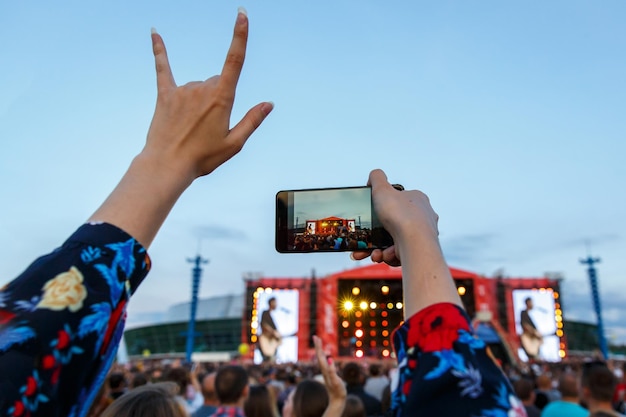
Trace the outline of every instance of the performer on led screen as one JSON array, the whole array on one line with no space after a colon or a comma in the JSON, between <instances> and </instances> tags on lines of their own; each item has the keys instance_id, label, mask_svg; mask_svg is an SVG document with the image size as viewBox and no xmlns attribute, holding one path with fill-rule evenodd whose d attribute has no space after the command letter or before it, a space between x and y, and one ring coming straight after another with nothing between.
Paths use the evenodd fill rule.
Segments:
<instances>
[{"instance_id":1,"label":"performer on led screen","mask_svg":"<svg viewBox=\"0 0 626 417\"><path fill-rule=\"evenodd\" d=\"M277 301L275 297L273 297L268 300L268 309L263 312L261 318L261 326L262 332L259 338L259 352L260 350L264 362L274 362L276 359L276 355L278 348L282 342L282 338L272 317L271 312L277 309Z\"/></svg>"},{"instance_id":2,"label":"performer on led screen","mask_svg":"<svg viewBox=\"0 0 626 417\"><path fill-rule=\"evenodd\" d=\"M533 301L531 297L525 298L526 309L521 311L520 318L520 323L522 327L522 334L520 335L521 343L523 349L530 360L535 360L539 358L540 349L543 342L543 337L532 320L529 313L533 308Z\"/></svg>"}]
</instances>

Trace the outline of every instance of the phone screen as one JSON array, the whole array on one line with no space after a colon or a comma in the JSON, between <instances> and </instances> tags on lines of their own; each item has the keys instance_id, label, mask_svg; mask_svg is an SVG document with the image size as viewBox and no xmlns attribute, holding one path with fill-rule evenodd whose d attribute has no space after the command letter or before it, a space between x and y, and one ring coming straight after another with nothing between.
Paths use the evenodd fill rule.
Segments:
<instances>
[{"instance_id":1,"label":"phone screen","mask_svg":"<svg viewBox=\"0 0 626 417\"><path fill-rule=\"evenodd\" d=\"M385 231L373 211L371 191L371 187L347 187L345 188L332 188L279 191L276 196L276 251L283 253L330 252L368 250L387 247L393 244L391 236Z\"/></svg>"}]
</instances>

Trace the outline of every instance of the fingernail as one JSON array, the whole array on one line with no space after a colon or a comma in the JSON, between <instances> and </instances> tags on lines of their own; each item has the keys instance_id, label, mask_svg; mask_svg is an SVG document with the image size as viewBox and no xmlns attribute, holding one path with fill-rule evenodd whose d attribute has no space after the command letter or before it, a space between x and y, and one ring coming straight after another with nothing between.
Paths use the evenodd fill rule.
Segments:
<instances>
[{"instance_id":1,"label":"fingernail","mask_svg":"<svg viewBox=\"0 0 626 417\"><path fill-rule=\"evenodd\" d=\"M261 107L261 109L265 116L266 116L272 111L274 107L274 103L270 101L271 102L265 102Z\"/></svg>"},{"instance_id":2,"label":"fingernail","mask_svg":"<svg viewBox=\"0 0 626 417\"><path fill-rule=\"evenodd\" d=\"M243 7L239 7L238 9L238 13L237 22L240 23L244 23L247 18L247 12L245 8Z\"/></svg>"},{"instance_id":3,"label":"fingernail","mask_svg":"<svg viewBox=\"0 0 626 417\"><path fill-rule=\"evenodd\" d=\"M157 28L151 27L151 34L158 34L157 30L155 29Z\"/></svg>"},{"instance_id":4,"label":"fingernail","mask_svg":"<svg viewBox=\"0 0 626 417\"><path fill-rule=\"evenodd\" d=\"M349 255L351 260L356 261L357 259L355 258L353 253L349 253L351 254Z\"/></svg>"}]
</instances>

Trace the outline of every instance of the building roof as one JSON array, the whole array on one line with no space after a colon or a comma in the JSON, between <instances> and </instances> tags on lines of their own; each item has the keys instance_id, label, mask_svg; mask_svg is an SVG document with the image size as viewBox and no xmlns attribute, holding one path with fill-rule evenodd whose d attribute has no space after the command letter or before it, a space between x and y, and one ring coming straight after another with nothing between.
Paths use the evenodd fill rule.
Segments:
<instances>
[{"instance_id":1,"label":"building roof","mask_svg":"<svg viewBox=\"0 0 626 417\"><path fill-rule=\"evenodd\" d=\"M342 271L329 275L325 278L338 279L348 278L353 279L361 279L402 278L402 271L401 267L393 267L383 263L377 263ZM467 271L450 267L451 274L455 278L481 278L480 275Z\"/></svg>"},{"instance_id":2,"label":"building roof","mask_svg":"<svg viewBox=\"0 0 626 417\"><path fill-rule=\"evenodd\" d=\"M244 314L244 303L245 297L241 294L231 294L202 299L198 300L196 316L197 320L229 319L234 318L242 318ZM179 322L188 321L190 317L190 307L191 303L189 301L177 304L170 307L163 322L165 323L174 322Z\"/></svg>"}]
</instances>

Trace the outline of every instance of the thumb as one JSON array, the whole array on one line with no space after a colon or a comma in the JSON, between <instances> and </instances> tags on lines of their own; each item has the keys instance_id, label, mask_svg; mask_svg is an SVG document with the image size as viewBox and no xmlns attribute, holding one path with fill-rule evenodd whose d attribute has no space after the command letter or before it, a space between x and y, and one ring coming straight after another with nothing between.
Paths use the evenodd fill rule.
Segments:
<instances>
[{"instance_id":1,"label":"thumb","mask_svg":"<svg viewBox=\"0 0 626 417\"><path fill-rule=\"evenodd\" d=\"M379 169L371 170L368 181L368 185L372 187L373 190L378 188L387 187L391 186L388 181L386 175L383 170Z\"/></svg>"}]
</instances>

